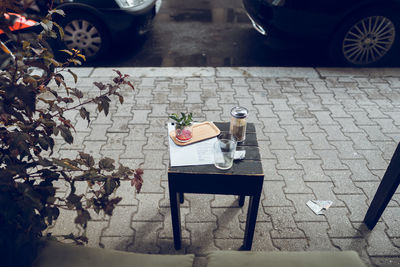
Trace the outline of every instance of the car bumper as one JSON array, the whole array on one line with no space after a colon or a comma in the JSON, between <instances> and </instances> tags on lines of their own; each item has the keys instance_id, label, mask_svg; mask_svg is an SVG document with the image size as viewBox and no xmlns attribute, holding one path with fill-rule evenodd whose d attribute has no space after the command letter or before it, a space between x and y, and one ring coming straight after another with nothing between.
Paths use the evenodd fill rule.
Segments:
<instances>
[{"instance_id":1,"label":"car bumper","mask_svg":"<svg viewBox=\"0 0 400 267\"><path fill-rule=\"evenodd\" d=\"M161 0L153 1L149 2L149 4L140 8L142 9L134 8L118 9L114 9L100 10L104 14L104 18L112 35L116 39L121 39L127 36L121 36L122 33L131 34L142 34L146 32L151 29L152 23L156 14L157 14L161 4Z\"/></svg>"},{"instance_id":2,"label":"car bumper","mask_svg":"<svg viewBox=\"0 0 400 267\"><path fill-rule=\"evenodd\" d=\"M326 12L322 10L318 12L313 10L311 11L301 7L301 5L294 7L283 4L281 5L273 4L280 1L260 0L243 0L243 4L253 26L256 30L262 34L270 37L286 39L294 39L302 42L308 39L318 39L323 40L328 38L334 29L334 26L338 23L339 19L337 15Z\"/></svg>"}]
</instances>

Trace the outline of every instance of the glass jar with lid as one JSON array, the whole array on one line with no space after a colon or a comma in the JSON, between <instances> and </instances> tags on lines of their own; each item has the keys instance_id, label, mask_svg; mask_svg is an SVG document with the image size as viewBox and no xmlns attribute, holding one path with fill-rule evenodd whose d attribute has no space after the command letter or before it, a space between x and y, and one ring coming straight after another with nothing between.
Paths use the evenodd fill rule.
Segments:
<instances>
[{"instance_id":1,"label":"glass jar with lid","mask_svg":"<svg viewBox=\"0 0 400 267\"><path fill-rule=\"evenodd\" d=\"M247 122L246 124L246 119L248 115L248 111L247 109L243 107L238 106L231 109L231 116L232 114L230 125L230 133L236 138L237 142L242 142L245 140L246 136L246 128Z\"/></svg>"}]
</instances>

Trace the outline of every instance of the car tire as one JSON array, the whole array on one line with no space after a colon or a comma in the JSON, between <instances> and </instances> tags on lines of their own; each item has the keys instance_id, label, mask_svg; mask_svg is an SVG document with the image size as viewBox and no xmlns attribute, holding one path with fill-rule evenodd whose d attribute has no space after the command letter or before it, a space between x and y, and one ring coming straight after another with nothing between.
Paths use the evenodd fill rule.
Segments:
<instances>
[{"instance_id":1,"label":"car tire","mask_svg":"<svg viewBox=\"0 0 400 267\"><path fill-rule=\"evenodd\" d=\"M98 19L91 15L79 12L70 12L66 11L66 15L59 23L64 32L64 39L58 42L60 49L78 49L86 58L87 62L93 61L103 56L110 46L110 35L103 23Z\"/></svg>"},{"instance_id":2,"label":"car tire","mask_svg":"<svg viewBox=\"0 0 400 267\"><path fill-rule=\"evenodd\" d=\"M345 21L335 33L330 43L330 57L332 61L340 66L364 67L377 66L381 65L387 62L397 51L400 35L400 27L399 18L392 12L385 10L374 10L362 12Z\"/></svg>"}]
</instances>

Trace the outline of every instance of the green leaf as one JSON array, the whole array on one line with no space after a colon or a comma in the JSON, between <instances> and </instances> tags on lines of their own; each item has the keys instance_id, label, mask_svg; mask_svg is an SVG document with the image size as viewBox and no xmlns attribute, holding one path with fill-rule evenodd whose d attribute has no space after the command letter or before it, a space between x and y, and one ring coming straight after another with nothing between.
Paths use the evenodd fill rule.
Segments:
<instances>
[{"instance_id":1,"label":"green leaf","mask_svg":"<svg viewBox=\"0 0 400 267\"><path fill-rule=\"evenodd\" d=\"M73 142L73 137L69 128L63 125L59 125L61 126L58 126L59 131L60 129L61 135L68 144L72 144Z\"/></svg>"},{"instance_id":2,"label":"green leaf","mask_svg":"<svg viewBox=\"0 0 400 267\"><path fill-rule=\"evenodd\" d=\"M113 178L107 178L107 179L104 186L105 191L107 195L109 195L113 193L115 188L117 187L117 184Z\"/></svg>"},{"instance_id":3,"label":"green leaf","mask_svg":"<svg viewBox=\"0 0 400 267\"><path fill-rule=\"evenodd\" d=\"M67 71L73 76L75 84L77 83L78 78L76 74L69 69ZM72 56L72 53L71 54Z\"/></svg>"},{"instance_id":4,"label":"green leaf","mask_svg":"<svg viewBox=\"0 0 400 267\"><path fill-rule=\"evenodd\" d=\"M99 162L99 168L103 170L109 171L113 171L115 169L114 162L116 161L112 160L114 159L108 158L107 157L102 159Z\"/></svg>"},{"instance_id":5,"label":"green leaf","mask_svg":"<svg viewBox=\"0 0 400 267\"><path fill-rule=\"evenodd\" d=\"M84 162L85 166L89 167L93 167L95 163L94 159L91 155L81 152L79 152L79 154L81 158Z\"/></svg>"}]
</instances>

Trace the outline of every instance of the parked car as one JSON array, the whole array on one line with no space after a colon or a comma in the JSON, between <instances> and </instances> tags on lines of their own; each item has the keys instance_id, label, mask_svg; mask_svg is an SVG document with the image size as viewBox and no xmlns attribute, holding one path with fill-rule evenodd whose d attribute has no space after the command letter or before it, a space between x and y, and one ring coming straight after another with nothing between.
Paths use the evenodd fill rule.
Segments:
<instances>
[{"instance_id":1,"label":"parked car","mask_svg":"<svg viewBox=\"0 0 400 267\"><path fill-rule=\"evenodd\" d=\"M260 33L273 39L284 40L322 46L326 47L326 54L335 64L342 65L364 67L384 64L394 59L399 50L400 34L400 0L276 0L243 0L243 4L254 27Z\"/></svg>"},{"instance_id":2,"label":"parked car","mask_svg":"<svg viewBox=\"0 0 400 267\"><path fill-rule=\"evenodd\" d=\"M126 40L127 34L132 35L140 35L148 31L151 27L152 22L161 5L161 0L63 0L55 0L55 7L64 11L66 15L63 17L59 16L54 19L63 29L64 33L64 37L63 41L59 40L54 45L56 50L67 48L74 48L80 50L86 57L87 61L92 61L102 56L109 50L112 43Z\"/></svg>"}]
</instances>

